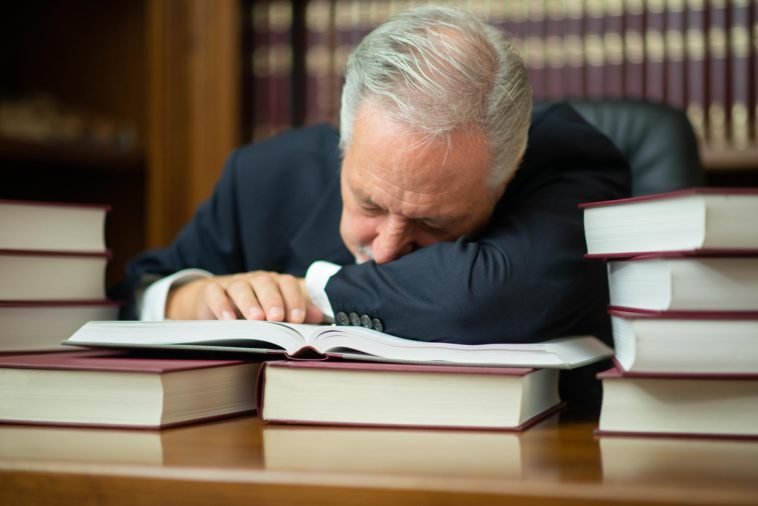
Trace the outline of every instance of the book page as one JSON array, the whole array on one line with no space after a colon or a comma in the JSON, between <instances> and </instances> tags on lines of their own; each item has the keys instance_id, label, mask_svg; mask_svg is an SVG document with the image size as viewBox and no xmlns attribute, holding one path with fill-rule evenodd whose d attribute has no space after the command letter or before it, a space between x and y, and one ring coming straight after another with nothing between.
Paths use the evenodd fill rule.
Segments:
<instances>
[{"instance_id":1,"label":"book page","mask_svg":"<svg viewBox=\"0 0 758 506\"><path fill-rule=\"evenodd\" d=\"M289 325L272 322L247 320L222 321L218 320L169 320L165 321L93 321L86 323L63 344L88 346L149 347L166 347L171 349L204 347L266 353L277 347L293 354L304 345L304 338L296 329Z\"/></svg>"},{"instance_id":2,"label":"book page","mask_svg":"<svg viewBox=\"0 0 758 506\"><path fill-rule=\"evenodd\" d=\"M310 338L311 345L320 352L326 354L338 355L343 358L360 360L407 363L438 363L491 366L572 368L611 357L614 351L594 337L590 336L557 339L538 343L509 343L473 345L415 341L401 338L359 327L343 327L334 326L322 328L315 336Z\"/></svg>"}]
</instances>

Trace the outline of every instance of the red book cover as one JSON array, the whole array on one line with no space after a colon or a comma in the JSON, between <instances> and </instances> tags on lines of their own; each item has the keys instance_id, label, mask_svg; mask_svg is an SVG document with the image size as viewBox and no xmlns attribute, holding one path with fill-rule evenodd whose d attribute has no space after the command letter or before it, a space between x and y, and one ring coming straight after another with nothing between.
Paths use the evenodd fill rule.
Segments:
<instances>
[{"instance_id":1,"label":"red book cover","mask_svg":"<svg viewBox=\"0 0 758 506\"><path fill-rule=\"evenodd\" d=\"M543 100L547 98L546 92L547 88L546 76L547 56L545 43L546 39L546 32L545 5L543 0L527 0L527 17L525 21L524 48L524 56L530 82L532 87L533 95L536 100Z\"/></svg>"},{"instance_id":2,"label":"red book cover","mask_svg":"<svg viewBox=\"0 0 758 506\"><path fill-rule=\"evenodd\" d=\"M254 3L252 10L252 55L251 62L253 83L252 84L252 109L251 114L253 122L253 140L261 140L267 138L273 133L271 103L269 85L270 76L268 59L270 54L268 1L262 0Z\"/></svg>"},{"instance_id":3,"label":"red book cover","mask_svg":"<svg viewBox=\"0 0 758 506\"><path fill-rule=\"evenodd\" d=\"M707 113L707 136L709 145L715 149L722 149L726 147L729 121L728 113L730 102L730 68L728 39L729 35L728 12L726 0L712 0L709 2L708 17L709 22L707 35L708 45L708 67L709 105Z\"/></svg>"},{"instance_id":4,"label":"red book cover","mask_svg":"<svg viewBox=\"0 0 758 506\"><path fill-rule=\"evenodd\" d=\"M665 98L666 79L665 46L664 40L666 28L665 21L665 0L647 0L645 42L645 97L651 102L663 102Z\"/></svg>"},{"instance_id":5,"label":"red book cover","mask_svg":"<svg viewBox=\"0 0 758 506\"><path fill-rule=\"evenodd\" d=\"M565 75L567 62L565 42L562 36L566 15L565 2L558 0L548 0L545 5L546 9L545 32L545 42L546 62L545 77L546 81L545 94L549 100L558 100L567 96L565 84Z\"/></svg>"},{"instance_id":6,"label":"red book cover","mask_svg":"<svg viewBox=\"0 0 758 506\"><path fill-rule=\"evenodd\" d=\"M631 98L641 98L645 97L644 78L645 44L645 16L643 0L624 0L625 10L624 16L625 20L625 61L624 65L625 95Z\"/></svg>"},{"instance_id":7,"label":"red book cover","mask_svg":"<svg viewBox=\"0 0 758 506\"><path fill-rule=\"evenodd\" d=\"M702 379L713 380L736 381L748 379L749 380L758 380L758 375L754 374L708 374L686 373L675 373L677 374L665 373L627 372L617 366L601 372L596 375L600 379L619 379L626 378L659 379Z\"/></svg>"},{"instance_id":8,"label":"red book cover","mask_svg":"<svg viewBox=\"0 0 758 506\"><path fill-rule=\"evenodd\" d=\"M171 372L200 369L246 363L239 360L200 360L156 358L139 358L124 352L99 350L101 351L81 351L54 353L11 355L0 357L0 368L60 370L111 371L164 374Z\"/></svg>"},{"instance_id":9,"label":"red book cover","mask_svg":"<svg viewBox=\"0 0 758 506\"><path fill-rule=\"evenodd\" d=\"M315 124L330 120L330 110L334 110L333 87L334 41L332 36L334 28L332 3L327 0L315 0L307 4L305 17L306 29L305 43L306 47L305 64L305 103L306 113L305 120L306 124Z\"/></svg>"},{"instance_id":10,"label":"red book cover","mask_svg":"<svg viewBox=\"0 0 758 506\"><path fill-rule=\"evenodd\" d=\"M527 368L467 367L436 365L421 365L328 361L278 361L276 362L265 362L258 382L259 388L257 397L259 401L258 412L264 417L264 421L270 421L265 417L266 387L266 371L270 368L286 368L320 370L356 371L393 374L397 373L428 374L442 374L523 377L538 370ZM303 421L304 420L273 419L276 423L317 425L374 426L378 427L397 426L411 427L425 429L453 429L462 428L478 430L523 430L561 409L564 405L558 400L556 404L518 425L511 427L490 427L445 425L371 423Z\"/></svg>"},{"instance_id":11,"label":"red book cover","mask_svg":"<svg viewBox=\"0 0 758 506\"><path fill-rule=\"evenodd\" d=\"M93 204L73 203L63 202L41 201L14 200L10 199L0 199L0 206L7 205L19 206L40 207L64 208L92 210L111 211L111 206L107 204Z\"/></svg>"},{"instance_id":12,"label":"red book cover","mask_svg":"<svg viewBox=\"0 0 758 506\"><path fill-rule=\"evenodd\" d=\"M731 134L730 138L733 148L740 150L747 148L750 142L750 111L755 109L751 105L755 98L757 83L750 83L751 47L750 0L735 0L730 3L730 12L731 24L729 34L729 52L731 60L731 109L730 113L731 123ZM758 34L753 35L758 42Z\"/></svg>"},{"instance_id":13,"label":"red book cover","mask_svg":"<svg viewBox=\"0 0 758 506\"><path fill-rule=\"evenodd\" d=\"M706 14L703 0L688 0L686 15L686 90L687 104L686 108L689 120L700 140L705 139L705 125L706 111L708 106L707 87L708 76L706 58Z\"/></svg>"},{"instance_id":14,"label":"red book cover","mask_svg":"<svg viewBox=\"0 0 758 506\"><path fill-rule=\"evenodd\" d=\"M580 98L584 96L584 68L586 64L584 42L584 0L566 0L564 20L563 35L565 58L564 76L561 83L563 88L563 97L570 99Z\"/></svg>"},{"instance_id":15,"label":"red book cover","mask_svg":"<svg viewBox=\"0 0 758 506\"><path fill-rule=\"evenodd\" d=\"M585 77L585 95L590 98L602 98L605 92L605 72L604 67L607 63L607 53L604 41L604 24L605 6L603 0L588 0L585 5Z\"/></svg>"},{"instance_id":16,"label":"red book cover","mask_svg":"<svg viewBox=\"0 0 758 506\"><path fill-rule=\"evenodd\" d=\"M272 133L276 134L287 130L292 127L291 106L291 87L293 54L292 41L292 3L287 0L270 0L268 15L269 54L268 59L268 93L271 116Z\"/></svg>"},{"instance_id":17,"label":"red book cover","mask_svg":"<svg viewBox=\"0 0 758 506\"><path fill-rule=\"evenodd\" d=\"M588 208L627 204L630 203L681 197L697 194L709 195L738 195L742 194L753 195L758 195L758 187L699 187L673 191L656 194L631 197L613 200L592 202L579 204L579 208L585 209Z\"/></svg>"},{"instance_id":18,"label":"red book cover","mask_svg":"<svg viewBox=\"0 0 758 506\"><path fill-rule=\"evenodd\" d=\"M613 98L621 98L625 96L624 83L624 63L625 59L624 42L625 29L624 24L624 12L622 0L606 0L606 5L604 33L604 44L606 53L604 83L605 91L603 96Z\"/></svg>"},{"instance_id":19,"label":"red book cover","mask_svg":"<svg viewBox=\"0 0 758 506\"><path fill-rule=\"evenodd\" d=\"M684 53L685 39L685 0L666 0L666 23L665 48L667 69L666 74L666 100L668 104L680 110L685 110L686 104L685 76L686 78Z\"/></svg>"},{"instance_id":20,"label":"red book cover","mask_svg":"<svg viewBox=\"0 0 758 506\"><path fill-rule=\"evenodd\" d=\"M609 311L610 315L628 319L668 319L691 320L758 320L758 312L752 311L659 311L634 308L626 308L610 306Z\"/></svg>"}]
</instances>

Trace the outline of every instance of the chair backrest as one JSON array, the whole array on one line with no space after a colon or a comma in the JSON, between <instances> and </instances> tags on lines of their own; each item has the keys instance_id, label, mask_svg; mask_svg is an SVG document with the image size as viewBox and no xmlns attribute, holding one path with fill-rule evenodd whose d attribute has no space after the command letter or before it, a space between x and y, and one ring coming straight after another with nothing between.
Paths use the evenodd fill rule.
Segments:
<instances>
[{"instance_id":1,"label":"chair backrest","mask_svg":"<svg viewBox=\"0 0 758 506\"><path fill-rule=\"evenodd\" d=\"M666 105L637 100L610 100L569 100L569 104L591 124L611 139L628 160L632 173L632 195L645 195L704 185L704 175L698 151L698 143L685 113Z\"/></svg>"}]
</instances>

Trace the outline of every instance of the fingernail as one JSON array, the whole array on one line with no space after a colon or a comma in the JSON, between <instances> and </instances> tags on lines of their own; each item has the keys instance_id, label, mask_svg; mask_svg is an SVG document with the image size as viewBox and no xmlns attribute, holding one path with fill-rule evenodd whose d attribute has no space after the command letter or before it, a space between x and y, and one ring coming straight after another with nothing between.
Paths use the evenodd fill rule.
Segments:
<instances>
[{"instance_id":1,"label":"fingernail","mask_svg":"<svg viewBox=\"0 0 758 506\"><path fill-rule=\"evenodd\" d=\"M276 307L271 307L267 312L267 314L268 318L272 319L273 318L277 318L283 316L284 312L282 308L278 307L274 306Z\"/></svg>"},{"instance_id":2,"label":"fingernail","mask_svg":"<svg viewBox=\"0 0 758 506\"><path fill-rule=\"evenodd\" d=\"M294 321L300 321L302 320L304 316L304 312L300 309L292 309L291 312L290 319Z\"/></svg>"},{"instance_id":3,"label":"fingernail","mask_svg":"<svg viewBox=\"0 0 758 506\"><path fill-rule=\"evenodd\" d=\"M225 320L234 320L235 318L234 314L232 312L228 311L223 311L222 314L222 319Z\"/></svg>"},{"instance_id":4,"label":"fingernail","mask_svg":"<svg viewBox=\"0 0 758 506\"><path fill-rule=\"evenodd\" d=\"M256 319L256 320L265 318L265 314L263 312L259 307L255 306L248 309L248 313L250 317L250 319Z\"/></svg>"}]
</instances>

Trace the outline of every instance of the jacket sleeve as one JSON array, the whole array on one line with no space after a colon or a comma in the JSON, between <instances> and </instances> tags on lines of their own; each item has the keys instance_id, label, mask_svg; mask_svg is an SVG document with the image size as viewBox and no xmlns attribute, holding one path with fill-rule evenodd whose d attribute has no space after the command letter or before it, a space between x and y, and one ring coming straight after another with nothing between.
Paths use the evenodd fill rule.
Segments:
<instances>
[{"instance_id":1,"label":"jacket sleeve","mask_svg":"<svg viewBox=\"0 0 758 506\"><path fill-rule=\"evenodd\" d=\"M582 213L577 207L579 203L627 196L629 189L629 174L626 162L610 141L573 114L555 113L534 126L524 163L501 200L486 231L477 238L463 237L454 242L442 242L419 250L384 265L372 263L344 266L327 284L326 290L335 313L354 313L380 319L386 332L414 339L466 343L539 341L572 333L598 333L594 325L606 319L607 291L605 268L601 262L584 259L585 248Z\"/></svg>"}]
</instances>

